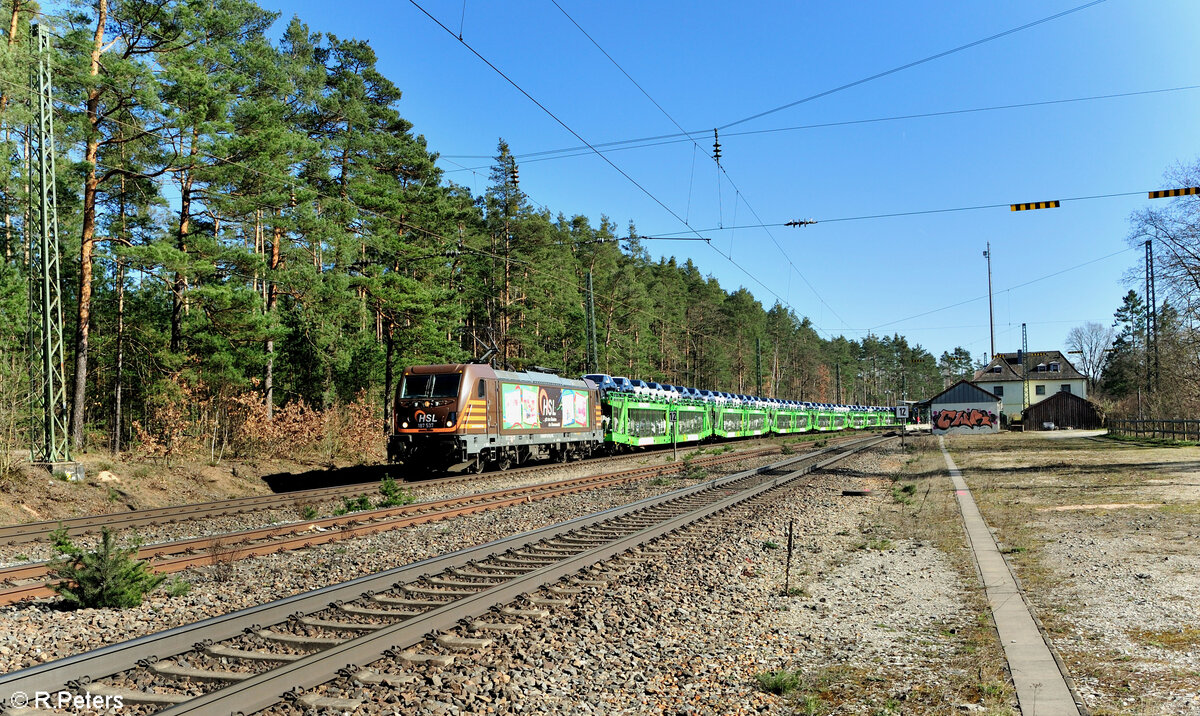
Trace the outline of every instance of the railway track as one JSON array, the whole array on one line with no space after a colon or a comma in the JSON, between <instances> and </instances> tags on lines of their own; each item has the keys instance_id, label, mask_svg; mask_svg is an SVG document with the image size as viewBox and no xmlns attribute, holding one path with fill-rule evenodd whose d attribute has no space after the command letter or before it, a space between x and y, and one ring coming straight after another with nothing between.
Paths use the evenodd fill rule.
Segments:
<instances>
[{"instance_id":1,"label":"railway track","mask_svg":"<svg viewBox=\"0 0 1200 716\"><path fill-rule=\"evenodd\" d=\"M433 501L365 511L244 531L141 546L137 558L149 561L154 572L173 573L186 569L309 547L489 510L591 490L606 488L679 471L680 464L669 463L664 465L646 466L610 473L479 493ZM0 568L0 583L10 585L0 589L0 606L54 595L48 584L49 562L38 562ZM776 453L780 449L772 447L695 459L691 464L698 467L712 467Z\"/></svg>"},{"instance_id":2,"label":"railway track","mask_svg":"<svg viewBox=\"0 0 1200 716\"><path fill-rule=\"evenodd\" d=\"M67 534L72 537L97 532L106 527L112 530L132 529L144 526L170 524L277 509L285 509L297 504L330 501L374 493L378 487L378 481L354 484L167 507L77 517L0 526L0 545L14 545L46 540L50 534L61 526L67 528ZM548 463L477 475L461 475L431 478L405 482L406 486L418 488L470 482L478 483L495 476L509 478L562 468L562 463ZM610 462L624 462L660 451L653 450L626 455L593 458L580 463L604 464Z\"/></svg>"},{"instance_id":3,"label":"railway track","mask_svg":"<svg viewBox=\"0 0 1200 716\"><path fill-rule=\"evenodd\" d=\"M566 603L572 595L604 583L601 576L584 571L606 560L638 561L650 554L645 546L664 535L746 501L889 438L875 436L812 452L626 505L325 588L0 676L0 694L9 713L25 705L24 696L61 693L135 708L134 713L156 711L173 716L251 714L285 700L303 708L351 710L361 701L318 695L310 690L340 675L368 685L405 677L369 668L383 656L400 663L452 663L455 653L488 647L491 634L521 629L521 623L546 617L548 608Z\"/></svg>"}]
</instances>

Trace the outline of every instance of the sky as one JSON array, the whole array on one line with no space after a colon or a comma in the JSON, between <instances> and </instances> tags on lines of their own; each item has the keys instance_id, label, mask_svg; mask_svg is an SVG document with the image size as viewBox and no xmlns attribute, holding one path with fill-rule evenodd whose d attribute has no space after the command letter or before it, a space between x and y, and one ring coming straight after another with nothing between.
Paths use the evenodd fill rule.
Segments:
<instances>
[{"instance_id":1,"label":"sky","mask_svg":"<svg viewBox=\"0 0 1200 716\"><path fill-rule=\"evenodd\" d=\"M440 157L446 178L482 193L499 138L508 142L519 163L521 187L534 203L566 216L609 217L623 232L631 221L643 236L686 238L645 242L652 255L690 259L730 291L744 285L768 308L778 300L814 322L823 337L899 333L937 355L960 345L982 360L990 354L985 247L991 244L996 352L1017 350L1026 323L1030 350L1064 349L1067 331L1088 321L1109 324L1139 265L1143 249L1128 244L1131 212L1165 204L1144 194L1165 187L1164 171L1200 160L1200 65L1194 49L1200 6L1195 0L1080 0L1000 3L866 0L858 3L774 2L630 2L434 0L342 3L264 0L286 20L296 15L313 30L370 41L380 68L404 92L398 108ZM1008 203L1062 200L1058 209L1011 212ZM685 132L692 134L630 147L599 144ZM721 167L712 160L713 127L720 127ZM810 219L818 223L801 227L761 226Z\"/></svg>"}]
</instances>

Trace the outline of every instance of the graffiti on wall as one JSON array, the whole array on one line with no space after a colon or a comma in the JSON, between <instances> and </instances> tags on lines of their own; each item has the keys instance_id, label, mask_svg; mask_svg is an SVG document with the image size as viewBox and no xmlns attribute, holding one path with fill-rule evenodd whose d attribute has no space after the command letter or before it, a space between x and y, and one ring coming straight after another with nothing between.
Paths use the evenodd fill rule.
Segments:
<instances>
[{"instance_id":1,"label":"graffiti on wall","mask_svg":"<svg viewBox=\"0 0 1200 716\"><path fill-rule=\"evenodd\" d=\"M967 409L961 410L948 409L933 412L933 433L960 432L993 432L997 430L998 423L996 415L990 411L977 409Z\"/></svg>"}]
</instances>

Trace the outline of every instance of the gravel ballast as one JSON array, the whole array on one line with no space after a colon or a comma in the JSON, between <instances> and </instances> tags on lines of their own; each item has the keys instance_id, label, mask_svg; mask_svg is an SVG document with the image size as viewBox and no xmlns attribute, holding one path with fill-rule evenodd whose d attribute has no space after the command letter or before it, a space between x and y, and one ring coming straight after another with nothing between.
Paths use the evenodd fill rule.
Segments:
<instances>
[{"instance_id":1,"label":"gravel ballast","mask_svg":"<svg viewBox=\"0 0 1200 716\"><path fill-rule=\"evenodd\" d=\"M877 473L888 457L866 455L853 459L845 473L816 476L809 486L789 489L651 545L646 551L663 555L618 567L606 565L599 570L610 582L605 588L588 587L544 621L530 622L516 634L488 634L497 644L479 652L459 656L454 667L411 666L387 658L371 668L393 675L400 687L364 686L343 679L319 690L329 696L367 699L364 714L532 713L691 714L793 713L806 695L838 713L881 713L901 703L911 713L977 708L946 685L945 673L961 665L954 659L966 645L961 633L974 619L960 574L935 546L902 539L884 549L863 548L863 527L877 515L887 491L877 488L875 497L842 497L843 488L870 484L883 489L889 482L860 475ZM757 676L781 669L814 677L807 694L781 697L762 690ZM783 597L787 522L795 519L793 582L805 591Z\"/></svg>"}]
</instances>

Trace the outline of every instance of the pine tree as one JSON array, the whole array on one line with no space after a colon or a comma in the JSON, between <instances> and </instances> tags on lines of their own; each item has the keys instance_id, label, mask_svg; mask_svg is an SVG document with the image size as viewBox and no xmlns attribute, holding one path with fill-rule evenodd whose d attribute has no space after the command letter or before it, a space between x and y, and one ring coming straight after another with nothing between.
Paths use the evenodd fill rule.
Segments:
<instances>
[{"instance_id":1,"label":"pine tree","mask_svg":"<svg viewBox=\"0 0 1200 716\"><path fill-rule=\"evenodd\" d=\"M50 586L62 598L64 605L70 608L127 608L140 605L145 595L164 582L166 575L152 573L147 562L134 559L137 547L119 547L112 532L104 527L100 543L95 551L88 552L76 546L68 539L65 526L51 534L57 556L49 567L51 578L60 580Z\"/></svg>"}]
</instances>

